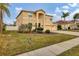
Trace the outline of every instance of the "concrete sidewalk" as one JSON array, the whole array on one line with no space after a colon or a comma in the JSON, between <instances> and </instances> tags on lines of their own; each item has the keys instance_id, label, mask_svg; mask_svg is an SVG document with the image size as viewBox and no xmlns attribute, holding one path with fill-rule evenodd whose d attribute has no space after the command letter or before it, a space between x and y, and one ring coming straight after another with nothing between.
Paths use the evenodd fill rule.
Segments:
<instances>
[{"instance_id":1,"label":"concrete sidewalk","mask_svg":"<svg viewBox=\"0 0 79 59\"><path fill-rule=\"evenodd\" d=\"M76 46L79 45L79 37L77 38L66 41L56 44L46 47L42 48L32 51L21 54L17 55L18 56L54 56L58 55L63 52L69 49L71 49L71 48Z\"/></svg>"},{"instance_id":2,"label":"concrete sidewalk","mask_svg":"<svg viewBox=\"0 0 79 59\"><path fill-rule=\"evenodd\" d=\"M75 32L69 31L53 31L56 33L60 33L72 35L79 36L79 32Z\"/></svg>"}]
</instances>

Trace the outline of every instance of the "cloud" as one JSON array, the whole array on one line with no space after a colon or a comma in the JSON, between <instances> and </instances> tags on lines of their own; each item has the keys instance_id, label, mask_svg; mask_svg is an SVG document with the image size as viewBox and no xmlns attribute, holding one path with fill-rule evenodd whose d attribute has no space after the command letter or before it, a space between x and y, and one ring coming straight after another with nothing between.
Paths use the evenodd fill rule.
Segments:
<instances>
[{"instance_id":1,"label":"cloud","mask_svg":"<svg viewBox=\"0 0 79 59\"><path fill-rule=\"evenodd\" d=\"M65 19L68 20L73 20L73 16L77 13L79 13L79 9L74 10L71 14L70 12L69 16ZM65 11L67 12L66 9Z\"/></svg>"},{"instance_id":2,"label":"cloud","mask_svg":"<svg viewBox=\"0 0 79 59\"><path fill-rule=\"evenodd\" d=\"M69 10L62 10L62 12L66 12L65 13L69 12Z\"/></svg>"},{"instance_id":3,"label":"cloud","mask_svg":"<svg viewBox=\"0 0 79 59\"><path fill-rule=\"evenodd\" d=\"M57 16L57 14L53 14L53 16Z\"/></svg>"},{"instance_id":4,"label":"cloud","mask_svg":"<svg viewBox=\"0 0 79 59\"><path fill-rule=\"evenodd\" d=\"M56 21L61 20L61 16L54 13L55 14L51 14L47 13L49 15L53 16L53 20L51 21Z\"/></svg>"},{"instance_id":5,"label":"cloud","mask_svg":"<svg viewBox=\"0 0 79 59\"><path fill-rule=\"evenodd\" d=\"M55 12L61 12L61 11L57 6Z\"/></svg>"},{"instance_id":6,"label":"cloud","mask_svg":"<svg viewBox=\"0 0 79 59\"><path fill-rule=\"evenodd\" d=\"M72 20L74 15L77 13L79 13L79 9L77 9L71 13L70 16L71 18L70 19Z\"/></svg>"},{"instance_id":7,"label":"cloud","mask_svg":"<svg viewBox=\"0 0 79 59\"><path fill-rule=\"evenodd\" d=\"M53 17L53 21L56 21L61 20L61 16L59 15L57 15Z\"/></svg>"},{"instance_id":8,"label":"cloud","mask_svg":"<svg viewBox=\"0 0 79 59\"><path fill-rule=\"evenodd\" d=\"M18 8L17 6L15 9L18 14L22 9L21 7Z\"/></svg>"},{"instance_id":9,"label":"cloud","mask_svg":"<svg viewBox=\"0 0 79 59\"><path fill-rule=\"evenodd\" d=\"M61 20L61 16L62 12L69 12L69 10L65 9L61 9L57 7L55 11L54 18L53 16L54 21ZM67 8L69 7L64 7Z\"/></svg>"},{"instance_id":10,"label":"cloud","mask_svg":"<svg viewBox=\"0 0 79 59\"><path fill-rule=\"evenodd\" d=\"M62 14L62 12L65 12L66 13L66 12L69 12L70 13L69 16L66 18L66 20L73 20L73 16L77 13L79 13L79 8L77 8L71 11L70 11L71 7L73 8L73 7L78 7L79 4L76 3L69 3L68 5L63 6L62 8L56 7L56 9L55 9L55 13L53 18L54 20L61 20L61 14ZM70 12L71 12L71 13Z\"/></svg>"},{"instance_id":11,"label":"cloud","mask_svg":"<svg viewBox=\"0 0 79 59\"><path fill-rule=\"evenodd\" d=\"M64 6L61 8L68 9L69 9L69 6Z\"/></svg>"},{"instance_id":12,"label":"cloud","mask_svg":"<svg viewBox=\"0 0 79 59\"><path fill-rule=\"evenodd\" d=\"M51 14L47 13L47 14L52 16L56 16L56 14Z\"/></svg>"},{"instance_id":13,"label":"cloud","mask_svg":"<svg viewBox=\"0 0 79 59\"><path fill-rule=\"evenodd\" d=\"M76 7L77 5L77 3L72 3L68 4L70 7Z\"/></svg>"},{"instance_id":14,"label":"cloud","mask_svg":"<svg viewBox=\"0 0 79 59\"><path fill-rule=\"evenodd\" d=\"M16 21L16 19L9 18L3 22L6 24L14 24L14 21Z\"/></svg>"}]
</instances>

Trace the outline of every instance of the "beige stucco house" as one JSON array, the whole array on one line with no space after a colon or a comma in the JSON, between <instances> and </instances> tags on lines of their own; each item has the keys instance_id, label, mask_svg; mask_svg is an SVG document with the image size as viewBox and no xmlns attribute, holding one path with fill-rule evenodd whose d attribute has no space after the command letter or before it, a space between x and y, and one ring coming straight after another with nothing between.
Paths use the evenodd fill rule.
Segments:
<instances>
[{"instance_id":1,"label":"beige stucco house","mask_svg":"<svg viewBox=\"0 0 79 59\"><path fill-rule=\"evenodd\" d=\"M32 23L33 27L32 25L32 29L35 29L35 24L37 24L38 26L39 22L42 28L43 26L44 32L46 30L50 30L51 32L57 29L56 27L57 27L54 23L53 25L52 18L54 18L50 15L47 15L45 11L41 9L34 11L32 11L22 10L16 18L17 19L16 22L16 26L20 26L21 24L25 24Z\"/></svg>"},{"instance_id":2,"label":"beige stucco house","mask_svg":"<svg viewBox=\"0 0 79 59\"><path fill-rule=\"evenodd\" d=\"M65 29L71 28L69 29L77 29L78 27L77 28L77 23L79 23L77 20L75 24L73 20L69 21L60 20L56 22L57 26L60 25L62 26L60 27L64 30Z\"/></svg>"}]
</instances>

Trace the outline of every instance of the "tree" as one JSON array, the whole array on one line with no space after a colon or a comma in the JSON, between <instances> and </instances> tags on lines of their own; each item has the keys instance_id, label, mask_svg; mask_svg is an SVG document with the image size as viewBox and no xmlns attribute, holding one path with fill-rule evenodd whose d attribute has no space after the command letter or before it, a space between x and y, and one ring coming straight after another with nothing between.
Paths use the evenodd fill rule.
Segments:
<instances>
[{"instance_id":1,"label":"tree","mask_svg":"<svg viewBox=\"0 0 79 59\"><path fill-rule=\"evenodd\" d=\"M32 28L32 23L28 23L27 27L29 31L30 33Z\"/></svg>"},{"instance_id":2,"label":"tree","mask_svg":"<svg viewBox=\"0 0 79 59\"><path fill-rule=\"evenodd\" d=\"M60 25L58 25L57 28L58 30L62 30L62 26Z\"/></svg>"},{"instance_id":3,"label":"tree","mask_svg":"<svg viewBox=\"0 0 79 59\"><path fill-rule=\"evenodd\" d=\"M8 8L9 6L9 4L5 3L0 3L0 33L2 33L3 29L3 17L4 13L8 14L6 15L10 17L10 13Z\"/></svg>"},{"instance_id":4,"label":"tree","mask_svg":"<svg viewBox=\"0 0 79 59\"><path fill-rule=\"evenodd\" d=\"M69 13L68 12L64 13L66 12L62 12L62 16L60 17L64 18L64 22L65 21L67 16L69 16Z\"/></svg>"},{"instance_id":5,"label":"tree","mask_svg":"<svg viewBox=\"0 0 79 59\"><path fill-rule=\"evenodd\" d=\"M69 16L69 13L68 12L64 13L66 12L62 12L62 16L60 17L64 18L64 23L65 21L67 16ZM64 28L65 30L65 26L64 24Z\"/></svg>"},{"instance_id":6,"label":"tree","mask_svg":"<svg viewBox=\"0 0 79 59\"><path fill-rule=\"evenodd\" d=\"M75 23L76 19L79 19L79 13L77 13L73 16L74 22L76 25L76 21Z\"/></svg>"}]
</instances>

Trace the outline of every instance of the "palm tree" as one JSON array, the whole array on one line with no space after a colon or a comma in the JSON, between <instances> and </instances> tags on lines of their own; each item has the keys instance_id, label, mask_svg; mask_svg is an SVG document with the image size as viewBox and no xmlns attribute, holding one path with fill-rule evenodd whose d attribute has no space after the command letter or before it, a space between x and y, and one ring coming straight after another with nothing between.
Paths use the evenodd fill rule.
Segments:
<instances>
[{"instance_id":1,"label":"palm tree","mask_svg":"<svg viewBox=\"0 0 79 59\"><path fill-rule=\"evenodd\" d=\"M76 25L76 20L79 19L79 13L77 13L73 16L75 27L78 27L77 23Z\"/></svg>"},{"instance_id":2,"label":"palm tree","mask_svg":"<svg viewBox=\"0 0 79 59\"><path fill-rule=\"evenodd\" d=\"M8 14L6 15L10 17L10 13L8 8L9 4L5 3L0 3L0 33L2 33L3 29L3 17L4 13Z\"/></svg>"},{"instance_id":3,"label":"palm tree","mask_svg":"<svg viewBox=\"0 0 79 59\"><path fill-rule=\"evenodd\" d=\"M64 23L65 21L67 16L69 16L69 13L68 12L64 13L66 12L62 12L62 16L60 17L64 18ZM65 26L64 24L64 28L65 30Z\"/></svg>"},{"instance_id":4,"label":"palm tree","mask_svg":"<svg viewBox=\"0 0 79 59\"><path fill-rule=\"evenodd\" d=\"M67 16L69 16L69 13L67 12L68 13L62 12L62 16L60 17L64 18L64 22L65 21Z\"/></svg>"},{"instance_id":5,"label":"palm tree","mask_svg":"<svg viewBox=\"0 0 79 59\"><path fill-rule=\"evenodd\" d=\"M76 23L76 19L79 19L79 13L76 13L73 17L75 25Z\"/></svg>"}]
</instances>

